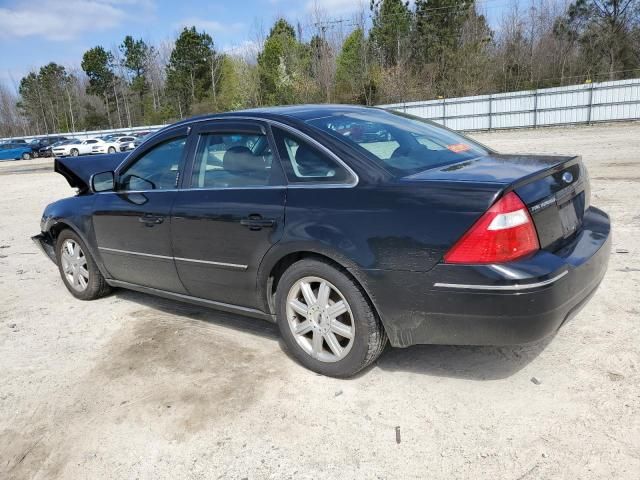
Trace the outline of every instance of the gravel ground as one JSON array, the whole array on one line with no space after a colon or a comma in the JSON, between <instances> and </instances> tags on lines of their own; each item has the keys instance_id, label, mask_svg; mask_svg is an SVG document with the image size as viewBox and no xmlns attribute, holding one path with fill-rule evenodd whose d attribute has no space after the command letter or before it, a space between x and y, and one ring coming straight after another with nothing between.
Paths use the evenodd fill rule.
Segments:
<instances>
[{"instance_id":1,"label":"gravel ground","mask_svg":"<svg viewBox=\"0 0 640 480\"><path fill-rule=\"evenodd\" d=\"M501 132L475 135L479 140L504 152L581 153L591 173L593 203L610 213L614 227L613 255L604 282L586 308L554 337L535 345L509 348L426 346L387 350L374 366L349 381L321 377L302 368L284 353L274 325L124 291L88 304L74 299L65 291L55 267L30 243L45 204L72 193L62 177L52 173L50 160L0 163L0 478L134 478L153 479L198 478L483 478L526 479L549 478L586 479L638 478L640 467L640 243L640 123Z\"/></svg>"}]
</instances>

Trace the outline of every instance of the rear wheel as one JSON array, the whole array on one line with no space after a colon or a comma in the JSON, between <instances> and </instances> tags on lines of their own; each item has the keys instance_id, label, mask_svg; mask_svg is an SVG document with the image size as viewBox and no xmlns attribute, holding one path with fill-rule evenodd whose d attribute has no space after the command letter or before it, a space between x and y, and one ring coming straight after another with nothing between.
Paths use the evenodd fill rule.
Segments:
<instances>
[{"instance_id":1,"label":"rear wheel","mask_svg":"<svg viewBox=\"0 0 640 480\"><path fill-rule=\"evenodd\" d=\"M113 147L109 147L108 149L108 153L112 154L115 153L116 153L116 149Z\"/></svg>"},{"instance_id":2,"label":"rear wheel","mask_svg":"<svg viewBox=\"0 0 640 480\"><path fill-rule=\"evenodd\" d=\"M278 325L286 346L297 360L309 369L328 376L341 377L352 376L376 360L386 345L387 338L379 319L357 284L344 272L323 261L307 259L296 262L284 273L278 284L276 299Z\"/></svg>"},{"instance_id":3,"label":"rear wheel","mask_svg":"<svg viewBox=\"0 0 640 480\"><path fill-rule=\"evenodd\" d=\"M77 157L79 155L79 151L78 150L74 148L73 150L72 148L70 152L71 156Z\"/></svg>"},{"instance_id":4,"label":"rear wheel","mask_svg":"<svg viewBox=\"0 0 640 480\"><path fill-rule=\"evenodd\" d=\"M56 245L56 256L59 269L64 284L73 296L82 300L92 300L104 296L110 292L110 288L84 244L77 234L70 230L63 230L58 237Z\"/></svg>"},{"instance_id":5,"label":"rear wheel","mask_svg":"<svg viewBox=\"0 0 640 480\"><path fill-rule=\"evenodd\" d=\"M22 159L25 160L30 160L32 157L30 153L26 152L25 151L22 155Z\"/></svg>"}]
</instances>

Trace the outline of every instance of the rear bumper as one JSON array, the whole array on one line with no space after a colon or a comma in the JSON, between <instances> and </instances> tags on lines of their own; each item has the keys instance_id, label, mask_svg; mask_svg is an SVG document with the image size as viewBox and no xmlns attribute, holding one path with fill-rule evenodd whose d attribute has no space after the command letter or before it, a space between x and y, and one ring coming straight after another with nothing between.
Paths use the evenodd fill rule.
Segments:
<instances>
[{"instance_id":1,"label":"rear bumper","mask_svg":"<svg viewBox=\"0 0 640 480\"><path fill-rule=\"evenodd\" d=\"M41 251L55 263L56 261L55 249L53 240L49 234L45 233L41 233L32 237L31 238Z\"/></svg>"},{"instance_id":2,"label":"rear bumper","mask_svg":"<svg viewBox=\"0 0 640 480\"><path fill-rule=\"evenodd\" d=\"M610 251L610 221L605 213L592 207L585 214L582 230L570 244L553 253L541 251L529 258L503 265L460 265L440 264L428 272L369 271L369 287L392 345L403 347L415 344L500 345L531 343L555 332L585 304L597 288L607 269Z\"/></svg>"}]
</instances>

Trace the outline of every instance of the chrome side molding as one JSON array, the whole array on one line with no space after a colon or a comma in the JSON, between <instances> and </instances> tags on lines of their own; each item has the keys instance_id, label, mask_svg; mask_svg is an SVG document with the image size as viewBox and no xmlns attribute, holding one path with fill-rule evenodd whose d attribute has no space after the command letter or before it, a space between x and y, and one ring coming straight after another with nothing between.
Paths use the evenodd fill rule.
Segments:
<instances>
[{"instance_id":1,"label":"chrome side molding","mask_svg":"<svg viewBox=\"0 0 640 480\"><path fill-rule=\"evenodd\" d=\"M549 279L540 282L520 284L521 283L515 283L511 285L494 285L468 284L434 283L434 287L445 288L478 290L515 291L519 291L537 288L551 284L557 281L569 273L570 271L566 270L561 273Z\"/></svg>"}]
</instances>

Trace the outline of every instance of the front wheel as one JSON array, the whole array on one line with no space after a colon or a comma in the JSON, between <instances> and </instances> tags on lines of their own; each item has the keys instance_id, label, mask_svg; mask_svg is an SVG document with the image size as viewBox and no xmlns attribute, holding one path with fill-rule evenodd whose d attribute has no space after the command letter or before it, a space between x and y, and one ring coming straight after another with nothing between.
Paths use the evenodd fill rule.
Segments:
<instances>
[{"instance_id":1,"label":"front wheel","mask_svg":"<svg viewBox=\"0 0 640 480\"><path fill-rule=\"evenodd\" d=\"M357 284L348 274L323 261L306 259L295 263L284 273L278 284L276 298L278 326L287 348L298 361L308 368L321 374L336 377L349 377L366 367L378 358L386 345L387 337L379 319Z\"/></svg>"},{"instance_id":2,"label":"front wheel","mask_svg":"<svg viewBox=\"0 0 640 480\"><path fill-rule=\"evenodd\" d=\"M110 288L90 254L86 246L76 233L70 230L63 230L57 238L56 249L56 258L62 279L69 292L75 297L82 300L93 300L104 296L110 292Z\"/></svg>"},{"instance_id":3,"label":"front wheel","mask_svg":"<svg viewBox=\"0 0 640 480\"><path fill-rule=\"evenodd\" d=\"M71 149L70 154L72 155L70 156L77 157L79 155L79 151L76 149Z\"/></svg>"},{"instance_id":4,"label":"front wheel","mask_svg":"<svg viewBox=\"0 0 640 480\"><path fill-rule=\"evenodd\" d=\"M108 149L108 153L111 154L116 153L116 149L113 147L109 147Z\"/></svg>"}]
</instances>

